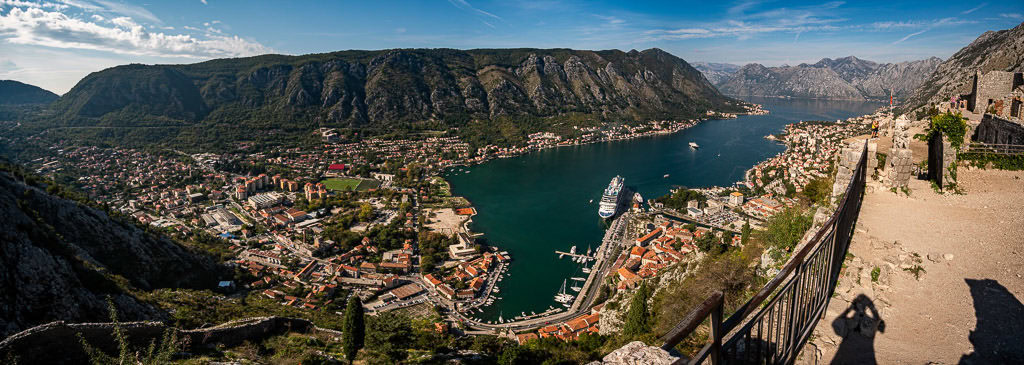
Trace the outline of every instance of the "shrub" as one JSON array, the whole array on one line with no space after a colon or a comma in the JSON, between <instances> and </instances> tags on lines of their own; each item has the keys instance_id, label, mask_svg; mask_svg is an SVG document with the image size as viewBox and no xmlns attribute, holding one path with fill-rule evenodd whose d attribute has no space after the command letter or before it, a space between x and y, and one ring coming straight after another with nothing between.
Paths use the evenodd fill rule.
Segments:
<instances>
[{"instance_id":1,"label":"shrub","mask_svg":"<svg viewBox=\"0 0 1024 365\"><path fill-rule=\"evenodd\" d=\"M790 207L772 217L766 223L765 230L760 232L761 237L768 246L791 251L803 236L805 232L812 226L813 222L812 216L806 213L802 209L795 207Z\"/></svg>"}]
</instances>

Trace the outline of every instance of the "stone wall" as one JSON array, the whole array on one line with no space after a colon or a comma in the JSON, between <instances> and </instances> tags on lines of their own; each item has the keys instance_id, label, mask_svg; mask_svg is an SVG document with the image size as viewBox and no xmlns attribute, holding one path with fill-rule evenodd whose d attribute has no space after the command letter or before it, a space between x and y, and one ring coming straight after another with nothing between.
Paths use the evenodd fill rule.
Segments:
<instances>
[{"instance_id":1,"label":"stone wall","mask_svg":"<svg viewBox=\"0 0 1024 365\"><path fill-rule=\"evenodd\" d=\"M0 359L6 359L10 355L16 358L20 363L33 364L68 363L78 363L89 362L79 339L79 333L92 346L108 353L117 353L118 345L114 335L114 323L92 323L68 324L62 321L58 321L28 329L9 337L0 343ZM311 322L301 319L274 317L257 317L234 321L213 327L189 330L175 330L183 351L214 345L235 346L247 341L258 341L274 335L290 332L313 333L340 338L342 332L315 327ZM127 322L118 324L134 348L145 348L152 340L160 341L169 327L159 322Z\"/></svg>"},{"instance_id":2,"label":"stone wall","mask_svg":"<svg viewBox=\"0 0 1024 365\"><path fill-rule=\"evenodd\" d=\"M972 137L972 141L990 144L1009 144L1024 145L1024 125L1018 121L1011 121L988 114L986 114L976 129Z\"/></svg>"},{"instance_id":3,"label":"stone wall","mask_svg":"<svg viewBox=\"0 0 1024 365\"><path fill-rule=\"evenodd\" d=\"M976 81L972 92L973 100L973 107L972 112L978 113L982 113L986 111L989 105L989 100L995 101L1001 99L1006 95L1013 91L1015 78L1017 74L1009 72L999 71L991 71L984 74L976 73L975 77Z\"/></svg>"},{"instance_id":4,"label":"stone wall","mask_svg":"<svg viewBox=\"0 0 1024 365\"><path fill-rule=\"evenodd\" d=\"M912 152L910 148L910 138L908 130L910 126L910 121L904 116L900 116L894 123L892 137L892 146L886 160L886 165L881 177L882 182L888 187L900 189L908 186L911 177L914 161Z\"/></svg>"},{"instance_id":5,"label":"stone wall","mask_svg":"<svg viewBox=\"0 0 1024 365\"><path fill-rule=\"evenodd\" d=\"M838 160L837 167L837 171L833 185L832 196L833 201L839 198L845 192L851 181L857 165L860 160L866 138L862 137L856 137L844 141L844 145L841 149ZM869 141L868 146L867 167L869 172L877 166L877 144Z\"/></svg>"}]
</instances>

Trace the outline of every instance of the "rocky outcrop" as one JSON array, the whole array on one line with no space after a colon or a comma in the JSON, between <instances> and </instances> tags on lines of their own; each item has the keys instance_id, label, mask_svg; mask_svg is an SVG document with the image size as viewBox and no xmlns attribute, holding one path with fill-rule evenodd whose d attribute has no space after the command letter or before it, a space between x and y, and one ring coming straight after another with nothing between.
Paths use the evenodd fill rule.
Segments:
<instances>
[{"instance_id":1,"label":"rocky outcrop","mask_svg":"<svg viewBox=\"0 0 1024 365\"><path fill-rule=\"evenodd\" d=\"M638 341L633 341L607 355L600 361L593 361L587 365L669 365L675 363L679 358L660 348L652 346L648 346L642 342Z\"/></svg>"},{"instance_id":2,"label":"rocky outcrop","mask_svg":"<svg viewBox=\"0 0 1024 365\"><path fill-rule=\"evenodd\" d=\"M723 93L734 95L840 99L887 99L891 89L896 97L908 95L926 79L942 60L935 57L917 61L880 64L850 56L837 59L826 58L814 64L801 64L797 66L767 67L757 64L748 64L717 85Z\"/></svg>"},{"instance_id":3,"label":"rocky outcrop","mask_svg":"<svg viewBox=\"0 0 1024 365\"><path fill-rule=\"evenodd\" d=\"M905 111L920 109L930 104L937 104L956 96L970 93L975 72L985 73L991 71L1024 72L1024 22L1012 29L986 32L938 66L935 71L913 94L905 104Z\"/></svg>"},{"instance_id":4,"label":"rocky outcrop","mask_svg":"<svg viewBox=\"0 0 1024 365\"><path fill-rule=\"evenodd\" d=\"M76 322L109 319L106 297L110 297L122 318L130 320L165 318L165 314L152 306L138 300L131 294L132 290L171 287L212 287L218 278L219 268L211 259L196 253L168 239L145 232L134 225L108 216L102 211L51 195L46 190L7 171L0 171L0 253L0 337L31 326L56 320Z\"/></svg>"},{"instance_id":5,"label":"rocky outcrop","mask_svg":"<svg viewBox=\"0 0 1024 365\"><path fill-rule=\"evenodd\" d=\"M109 354L115 354L119 351L114 329L119 328L133 348L144 348L154 341L160 342L168 331L173 331L183 351L195 351L206 347L221 346L231 347L247 342L257 342L271 336L290 332L323 334L332 337L342 337L342 332L315 327L309 320L278 317L258 317L233 321L213 327L190 330L173 329L160 322L92 323L69 324L62 321L54 322L32 328L13 335L0 342L0 356L5 359L14 358L20 362L29 364L84 363L90 361L81 344L80 336L93 347Z\"/></svg>"}]
</instances>

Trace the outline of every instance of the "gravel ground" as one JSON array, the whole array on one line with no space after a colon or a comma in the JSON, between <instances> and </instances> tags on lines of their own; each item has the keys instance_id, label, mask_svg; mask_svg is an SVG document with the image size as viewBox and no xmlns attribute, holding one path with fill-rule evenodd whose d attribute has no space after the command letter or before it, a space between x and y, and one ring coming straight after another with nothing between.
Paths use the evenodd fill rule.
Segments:
<instances>
[{"instance_id":1,"label":"gravel ground","mask_svg":"<svg viewBox=\"0 0 1024 365\"><path fill-rule=\"evenodd\" d=\"M855 256L841 278L835 297L801 356L800 363L1024 363L1024 246L1024 172L971 169L960 167L960 180L965 195L941 195L933 192L927 181L911 180L911 196L893 194L876 183L870 182L850 252ZM904 269L916 265L924 269L919 278ZM880 277L876 282L869 273L879 267Z\"/></svg>"}]
</instances>

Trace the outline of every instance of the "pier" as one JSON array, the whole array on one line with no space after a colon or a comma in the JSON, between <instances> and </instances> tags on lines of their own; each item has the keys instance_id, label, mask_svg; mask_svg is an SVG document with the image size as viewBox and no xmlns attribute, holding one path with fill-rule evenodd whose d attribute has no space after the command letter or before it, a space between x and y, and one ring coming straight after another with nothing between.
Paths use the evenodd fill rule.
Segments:
<instances>
[{"instance_id":1,"label":"pier","mask_svg":"<svg viewBox=\"0 0 1024 365\"><path fill-rule=\"evenodd\" d=\"M593 257L595 262L580 292L575 298L569 310L563 311L559 308L552 309L535 315L527 316L532 318L509 321L502 323L483 323L454 311L455 319L464 323L470 329L466 333L481 334L489 334L499 331L524 331L536 329L547 325L566 321L576 317L589 310L594 304L601 284L611 266L616 253L621 246L625 233L625 229L630 218L629 213L625 213L613 221L596 252Z\"/></svg>"},{"instance_id":2,"label":"pier","mask_svg":"<svg viewBox=\"0 0 1024 365\"><path fill-rule=\"evenodd\" d=\"M586 254L577 254L566 252L556 250L554 253L559 254L560 258L563 256L569 256L575 258L583 258L589 261L595 259L595 257L584 255Z\"/></svg>"}]
</instances>

